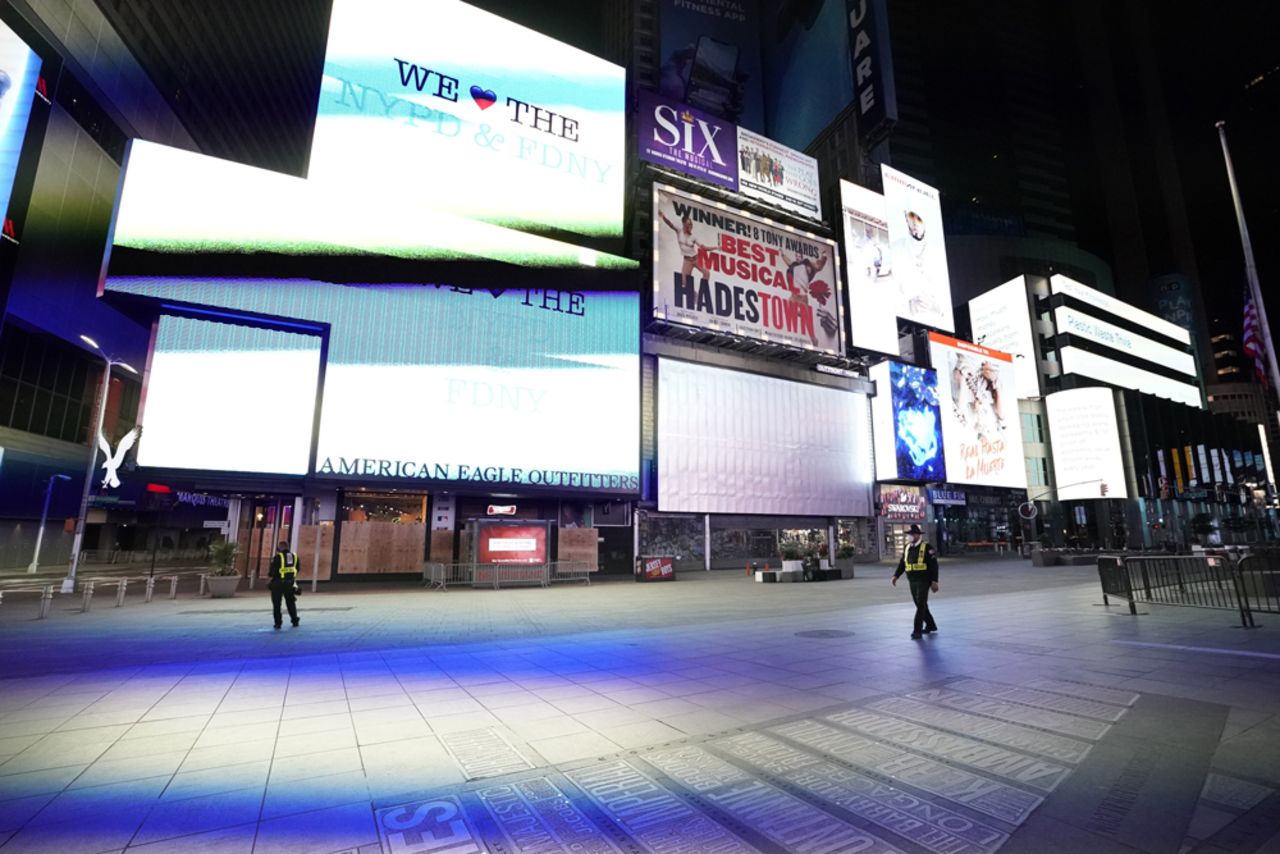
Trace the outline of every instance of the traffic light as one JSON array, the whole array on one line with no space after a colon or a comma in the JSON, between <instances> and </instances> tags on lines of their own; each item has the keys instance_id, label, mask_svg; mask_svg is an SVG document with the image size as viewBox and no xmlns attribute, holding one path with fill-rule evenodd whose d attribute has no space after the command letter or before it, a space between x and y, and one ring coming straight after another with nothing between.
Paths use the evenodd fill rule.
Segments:
<instances>
[{"instance_id":1,"label":"traffic light","mask_svg":"<svg viewBox=\"0 0 1280 854\"><path fill-rule=\"evenodd\" d=\"M1100 494L1104 497L1108 495L1109 488L1107 483L1103 482L1100 486Z\"/></svg>"}]
</instances>

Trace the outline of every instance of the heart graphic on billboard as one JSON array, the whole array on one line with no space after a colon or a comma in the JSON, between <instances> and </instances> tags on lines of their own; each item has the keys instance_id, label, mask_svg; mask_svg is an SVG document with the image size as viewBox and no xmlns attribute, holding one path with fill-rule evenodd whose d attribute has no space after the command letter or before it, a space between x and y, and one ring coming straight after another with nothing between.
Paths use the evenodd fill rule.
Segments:
<instances>
[{"instance_id":1,"label":"heart graphic on billboard","mask_svg":"<svg viewBox=\"0 0 1280 854\"><path fill-rule=\"evenodd\" d=\"M492 106L496 101L496 93L490 89L484 89L477 85L473 85L470 89L470 93L473 99L481 110L485 110Z\"/></svg>"}]
</instances>

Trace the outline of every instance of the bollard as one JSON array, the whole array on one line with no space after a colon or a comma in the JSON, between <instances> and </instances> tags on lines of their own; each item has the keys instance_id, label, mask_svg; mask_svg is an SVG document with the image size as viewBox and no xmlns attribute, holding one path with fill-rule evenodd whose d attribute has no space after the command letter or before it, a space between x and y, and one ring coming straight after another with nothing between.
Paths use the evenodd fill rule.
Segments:
<instances>
[{"instance_id":1,"label":"bollard","mask_svg":"<svg viewBox=\"0 0 1280 854\"><path fill-rule=\"evenodd\" d=\"M152 577L147 578L144 603L149 603L152 601L156 579Z\"/></svg>"},{"instance_id":2,"label":"bollard","mask_svg":"<svg viewBox=\"0 0 1280 854\"><path fill-rule=\"evenodd\" d=\"M39 608L39 619L43 619L47 618L51 605L53 597L53 585L45 585L42 590Z\"/></svg>"},{"instance_id":3,"label":"bollard","mask_svg":"<svg viewBox=\"0 0 1280 854\"><path fill-rule=\"evenodd\" d=\"M128 581L127 579L120 579L117 584L116 600L115 607L121 607L124 603Z\"/></svg>"},{"instance_id":4,"label":"bollard","mask_svg":"<svg viewBox=\"0 0 1280 854\"><path fill-rule=\"evenodd\" d=\"M84 584L82 604L82 613L86 613L90 610L94 589L95 582L89 581Z\"/></svg>"},{"instance_id":5,"label":"bollard","mask_svg":"<svg viewBox=\"0 0 1280 854\"><path fill-rule=\"evenodd\" d=\"M177 598L177 593L179 577L176 575L171 577L170 590L169 598L172 600Z\"/></svg>"}]
</instances>

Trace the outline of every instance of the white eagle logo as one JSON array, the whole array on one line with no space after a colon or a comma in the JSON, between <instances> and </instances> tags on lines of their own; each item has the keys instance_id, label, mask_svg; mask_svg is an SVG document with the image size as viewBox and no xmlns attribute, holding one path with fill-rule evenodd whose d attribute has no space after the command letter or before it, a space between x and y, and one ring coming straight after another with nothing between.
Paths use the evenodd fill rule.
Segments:
<instances>
[{"instance_id":1,"label":"white eagle logo","mask_svg":"<svg viewBox=\"0 0 1280 854\"><path fill-rule=\"evenodd\" d=\"M99 447L106 458L102 466L105 473L102 484L103 488L117 488L122 484L117 475L117 471L124 461L126 455L136 442L141 428L135 427L122 438L113 454L109 443L103 434L99 433L98 441Z\"/></svg>"}]
</instances>

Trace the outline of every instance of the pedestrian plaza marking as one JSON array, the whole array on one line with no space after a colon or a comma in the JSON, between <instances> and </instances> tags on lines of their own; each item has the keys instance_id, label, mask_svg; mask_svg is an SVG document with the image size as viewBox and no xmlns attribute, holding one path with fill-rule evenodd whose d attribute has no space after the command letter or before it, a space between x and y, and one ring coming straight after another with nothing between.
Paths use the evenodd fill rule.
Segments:
<instances>
[{"instance_id":1,"label":"pedestrian plaza marking","mask_svg":"<svg viewBox=\"0 0 1280 854\"><path fill-rule=\"evenodd\" d=\"M1274 793L1273 789L1245 780L1216 773L1208 773L1200 799L1241 811L1249 810Z\"/></svg>"},{"instance_id":2,"label":"pedestrian plaza marking","mask_svg":"<svg viewBox=\"0 0 1280 854\"><path fill-rule=\"evenodd\" d=\"M942 805L924 800L853 770L842 768L772 737L758 733L750 733L715 741L714 747L788 783L809 794L879 826L936 854L970 854L974 852L994 852L1008 839L1007 833L965 816Z\"/></svg>"},{"instance_id":3,"label":"pedestrian plaza marking","mask_svg":"<svg viewBox=\"0 0 1280 854\"><path fill-rule=\"evenodd\" d=\"M441 854L482 854L486 849L466 819L464 811L458 799L453 797L441 797L376 811L376 821L384 854L416 854L430 852Z\"/></svg>"},{"instance_id":4,"label":"pedestrian plaza marking","mask_svg":"<svg viewBox=\"0 0 1280 854\"><path fill-rule=\"evenodd\" d=\"M909 720L964 734L1008 747L1038 754L1062 762L1079 765L1092 749L1090 744L1063 736L964 712L934 706L904 697L891 697L868 703L867 708Z\"/></svg>"},{"instance_id":5,"label":"pedestrian plaza marking","mask_svg":"<svg viewBox=\"0 0 1280 854\"><path fill-rule=\"evenodd\" d=\"M1035 655L1044 655L1056 652L1053 649L1039 646L997 641L972 641L971 645L984 648Z\"/></svg>"},{"instance_id":6,"label":"pedestrian plaza marking","mask_svg":"<svg viewBox=\"0 0 1280 854\"><path fill-rule=\"evenodd\" d=\"M270 615L270 611L265 608L243 609L211 609L188 610L176 612L180 615L218 615L239 614ZM304 607L299 598L299 611L301 615L319 612L344 612L354 610L354 606L308 607Z\"/></svg>"},{"instance_id":7,"label":"pedestrian plaza marking","mask_svg":"<svg viewBox=\"0 0 1280 854\"><path fill-rule=\"evenodd\" d=\"M751 776L701 747L687 746L643 756L645 761L659 769L677 783L699 793L704 799L789 851L822 852L854 851L875 854L901 851L882 840L766 782Z\"/></svg>"},{"instance_id":8,"label":"pedestrian plaza marking","mask_svg":"<svg viewBox=\"0 0 1280 854\"><path fill-rule=\"evenodd\" d=\"M494 823L510 843L510 850L516 852L572 851L578 854L618 854L621 850L575 805L571 796L545 776L532 779L489 786L475 790L472 794L482 804ZM497 841L485 833L486 841L493 844Z\"/></svg>"},{"instance_id":9,"label":"pedestrian plaza marking","mask_svg":"<svg viewBox=\"0 0 1280 854\"><path fill-rule=\"evenodd\" d=\"M1171 644L1148 642L1113 640L1112 643L1134 646L1218 654L1260 658L1274 660L1280 660L1280 654L1266 653L1250 651Z\"/></svg>"},{"instance_id":10,"label":"pedestrian plaza marking","mask_svg":"<svg viewBox=\"0 0 1280 854\"><path fill-rule=\"evenodd\" d=\"M1009 722L1046 729L1068 735L1098 741L1111 729L1109 724L1042 709L945 689L928 689L907 694L909 698L925 702L936 703L952 708L984 715Z\"/></svg>"},{"instance_id":11,"label":"pedestrian plaza marking","mask_svg":"<svg viewBox=\"0 0 1280 854\"><path fill-rule=\"evenodd\" d=\"M976 769L1043 792L1051 792L1070 772L1066 767L1041 758L1018 753L969 738L902 721L868 711L853 710L829 715L825 719L874 738Z\"/></svg>"},{"instance_id":12,"label":"pedestrian plaza marking","mask_svg":"<svg viewBox=\"0 0 1280 854\"><path fill-rule=\"evenodd\" d=\"M1095 832L1110 834L1117 833L1134 808L1142 790L1150 780L1158 761L1158 749L1144 743L1136 751L1102 798L1084 826Z\"/></svg>"},{"instance_id":13,"label":"pedestrian plaza marking","mask_svg":"<svg viewBox=\"0 0 1280 854\"><path fill-rule=\"evenodd\" d=\"M814 720L802 720L768 728L771 732L837 759L889 779L956 802L1013 825L1019 825L1043 801L1042 797L950 765L888 746Z\"/></svg>"},{"instance_id":14,"label":"pedestrian plaza marking","mask_svg":"<svg viewBox=\"0 0 1280 854\"><path fill-rule=\"evenodd\" d=\"M517 771L528 770L534 766L497 731L491 728L443 734L439 739L469 780L499 776Z\"/></svg>"},{"instance_id":15,"label":"pedestrian plaza marking","mask_svg":"<svg viewBox=\"0 0 1280 854\"><path fill-rule=\"evenodd\" d=\"M628 763L622 760L566 772L565 776L594 801L608 816L619 824L637 841L654 854L749 854L757 850Z\"/></svg>"},{"instance_id":16,"label":"pedestrian plaza marking","mask_svg":"<svg viewBox=\"0 0 1280 854\"><path fill-rule=\"evenodd\" d=\"M1025 687L1065 694L1123 706L1131 706L1139 699L1140 695L1132 692L1062 679L1040 678L1027 683Z\"/></svg>"},{"instance_id":17,"label":"pedestrian plaza marking","mask_svg":"<svg viewBox=\"0 0 1280 854\"><path fill-rule=\"evenodd\" d=\"M827 629L820 629L816 630L808 630L795 633L795 637L808 638L840 638L853 637L855 633L850 631Z\"/></svg>"},{"instance_id":18,"label":"pedestrian plaza marking","mask_svg":"<svg viewBox=\"0 0 1280 854\"><path fill-rule=\"evenodd\" d=\"M988 696L1055 711L1096 718L1112 722L1119 721L1126 709L1115 705L1083 698L1072 697L1008 684L976 679L964 679L948 683L947 687L982 696Z\"/></svg>"}]
</instances>

